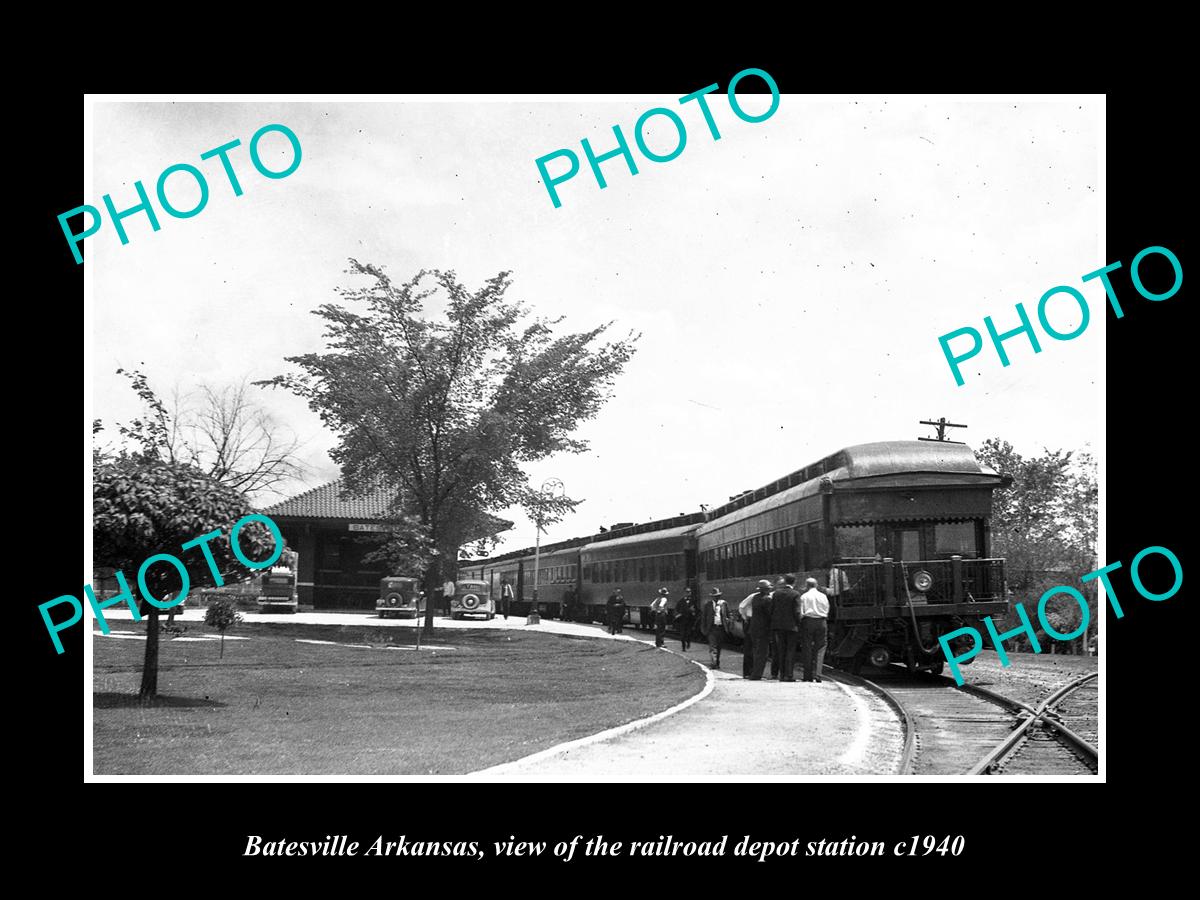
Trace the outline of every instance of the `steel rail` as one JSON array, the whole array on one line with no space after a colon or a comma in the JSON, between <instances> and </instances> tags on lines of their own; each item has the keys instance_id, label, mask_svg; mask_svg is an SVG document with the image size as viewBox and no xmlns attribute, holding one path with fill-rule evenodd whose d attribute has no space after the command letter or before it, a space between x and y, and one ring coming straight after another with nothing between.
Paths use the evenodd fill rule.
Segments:
<instances>
[{"instance_id":1,"label":"steel rail","mask_svg":"<svg viewBox=\"0 0 1200 900\"><path fill-rule=\"evenodd\" d=\"M1034 726L1039 723L1051 727L1093 760L1098 760L1098 750L1088 742L1061 723L1050 717L1056 705L1085 683L1097 677L1098 673L1091 673L1068 683L1055 691L1034 709L1011 699L976 686L963 685L959 687L1012 708L1019 707L1028 713L1008 736L989 751L967 774L972 775L988 774L1011 756L1024 741Z\"/></svg>"},{"instance_id":2,"label":"steel rail","mask_svg":"<svg viewBox=\"0 0 1200 900\"><path fill-rule=\"evenodd\" d=\"M905 734L905 739L899 764L897 768L897 774L909 774L916 750L916 731L915 722L906 707L886 688L859 675L855 675L832 667L827 664L822 667L826 676L834 680L872 690L882 697L897 713L902 722Z\"/></svg>"}]
</instances>

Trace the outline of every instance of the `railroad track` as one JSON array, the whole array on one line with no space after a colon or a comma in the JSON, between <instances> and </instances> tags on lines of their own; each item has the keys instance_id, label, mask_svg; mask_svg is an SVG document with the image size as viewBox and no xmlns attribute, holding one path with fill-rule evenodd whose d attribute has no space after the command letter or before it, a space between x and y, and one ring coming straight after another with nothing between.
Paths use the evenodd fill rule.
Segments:
<instances>
[{"instance_id":1,"label":"railroad track","mask_svg":"<svg viewBox=\"0 0 1200 900\"><path fill-rule=\"evenodd\" d=\"M1061 687L1035 707L973 685L956 686L952 679L894 669L882 672L871 680L827 667L829 677L876 691L896 710L904 725L905 742L897 772L901 774L935 775L958 774L1094 774L1097 770L1096 733L1097 729L1096 674L1086 676Z\"/></svg>"},{"instance_id":2,"label":"railroad track","mask_svg":"<svg viewBox=\"0 0 1200 900\"><path fill-rule=\"evenodd\" d=\"M1097 732L1098 677L1094 673L1073 681L1059 688L1048 697L1002 741L992 748L978 761L968 774L1004 774L1008 775L1057 774L1067 775L1094 774L1098 771L1098 752L1095 745Z\"/></svg>"}]
</instances>

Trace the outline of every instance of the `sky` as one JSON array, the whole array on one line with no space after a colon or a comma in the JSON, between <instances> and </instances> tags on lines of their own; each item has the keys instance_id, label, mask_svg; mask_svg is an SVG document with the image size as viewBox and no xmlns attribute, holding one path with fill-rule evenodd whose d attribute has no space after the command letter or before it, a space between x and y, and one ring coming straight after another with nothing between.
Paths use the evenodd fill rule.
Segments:
<instances>
[{"instance_id":1,"label":"sky","mask_svg":"<svg viewBox=\"0 0 1200 900\"><path fill-rule=\"evenodd\" d=\"M424 268L453 269L470 287L511 269L510 296L578 331L609 321L614 335L640 331L638 350L601 413L578 430L590 452L549 458L527 469L533 485L557 477L582 504L542 540L584 535L619 521L643 522L715 505L852 444L932 434L919 420L943 416L970 427L952 436L973 445L999 435L1023 453L1102 446L1103 287L1080 278L1110 261L1102 258L1102 97L1032 101L896 97L820 98L784 94L774 116L756 124L736 118L722 92L709 95L720 138L713 140L694 103L680 108L675 95L484 102L95 102L92 119L92 176L85 201L99 207L106 192L119 210L136 204L135 179L152 195L159 172L181 161L199 167L210 187L208 206L187 220L159 214L161 231L139 213L124 220L130 243L122 247L110 220L84 244L90 291L89 418L125 422L141 411L118 367L141 368L159 394L294 372L284 358L322 349L321 322L310 312L348 284L347 258L383 265L399 281ZM1059 342L1039 331L1041 354L1022 335L1005 342L1012 364L1003 368L990 345L963 367L965 385L956 385L937 338L992 315L999 331L1016 327L1018 301L1035 322L1039 297L1055 285L1073 286L1089 299L1092 323L1078 339ZM337 440L301 400L280 391L255 390L282 429L302 439L306 474L287 494L338 477L327 452ZM271 122L287 125L301 141L302 164L285 179L262 178L247 156L251 134ZM656 105L678 109L688 132L683 153L667 163L647 161L634 144L634 124ZM582 172L557 187L563 206L554 208L533 161L562 148L580 156ZM609 186L599 190L579 143L587 137L598 154L615 147L614 123L625 133L639 168L635 177L620 157L600 164ZM235 197L217 159L201 162L200 154L236 138L243 143L229 154L245 193ZM664 155L676 142L675 128L658 115L644 131L649 148ZM259 145L265 165L282 170L292 158L287 140L275 132ZM506 511L518 526L503 536L500 551L533 545L534 528L518 510ZM170 202L187 210L199 195L185 173L166 183ZM1060 297L1050 305L1050 321L1062 333L1079 324L1080 311ZM764 112L768 97L743 98L747 113Z\"/></svg>"}]
</instances>

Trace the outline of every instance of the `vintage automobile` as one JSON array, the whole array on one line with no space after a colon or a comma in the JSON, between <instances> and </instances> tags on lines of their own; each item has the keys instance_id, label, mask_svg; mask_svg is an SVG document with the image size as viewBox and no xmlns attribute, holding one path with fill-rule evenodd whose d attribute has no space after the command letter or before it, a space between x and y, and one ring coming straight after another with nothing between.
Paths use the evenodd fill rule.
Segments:
<instances>
[{"instance_id":1,"label":"vintage automobile","mask_svg":"<svg viewBox=\"0 0 1200 900\"><path fill-rule=\"evenodd\" d=\"M261 576L260 593L256 600L259 613L281 612L296 613L298 609L298 595L296 587L297 575L295 570L280 567L272 569Z\"/></svg>"},{"instance_id":2,"label":"vintage automobile","mask_svg":"<svg viewBox=\"0 0 1200 900\"><path fill-rule=\"evenodd\" d=\"M495 616L495 603L491 595L488 583L483 581L469 580L456 582L454 595L451 601L451 619L459 619L469 615L482 615L489 621Z\"/></svg>"},{"instance_id":3,"label":"vintage automobile","mask_svg":"<svg viewBox=\"0 0 1200 900\"><path fill-rule=\"evenodd\" d=\"M389 576L380 580L380 596L376 603L376 609L380 618L394 617L398 618L402 615L411 615L415 617L425 612L425 595L420 591L418 579L404 576Z\"/></svg>"}]
</instances>

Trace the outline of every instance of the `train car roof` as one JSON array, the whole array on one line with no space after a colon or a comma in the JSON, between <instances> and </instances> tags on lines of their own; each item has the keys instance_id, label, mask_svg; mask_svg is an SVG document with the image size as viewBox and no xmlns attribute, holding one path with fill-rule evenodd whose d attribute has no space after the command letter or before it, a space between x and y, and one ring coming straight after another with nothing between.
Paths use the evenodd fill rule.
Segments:
<instances>
[{"instance_id":1,"label":"train car roof","mask_svg":"<svg viewBox=\"0 0 1200 900\"><path fill-rule=\"evenodd\" d=\"M529 547L505 553L495 557L465 560L459 560L457 564L460 568L468 568L476 566L488 566L522 559L526 557L532 558L535 554L535 547ZM592 536L572 538L562 541L542 545L540 549L540 555L544 557L565 551L574 549L586 544L593 540Z\"/></svg>"},{"instance_id":2,"label":"train car roof","mask_svg":"<svg viewBox=\"0 0 1200 900\"><path fill-rule=\"evenodd\" d=\"M962 476L962 483L1000 485L1005 479L989 467L979 463L970 447L959 443L930 441L884 441L847 447L756 491L751 491L712 511L708 522L698 530L702 534L818 493L823 479L828 478L833 484L898 475L915 475Z\"/></svg>"},{"instance_id":3,"label":"train car roof","mask_svg":"<svg viewBox=\"0 0 1200 900\"><path fill-rule=\"evenodd\" d=\"M687 524L664 529L642 532L619 537L593 541L583 547L583 551L599 550L642 543L650 543L683 536L695 532L703 523L697 522Z\"/></svg>"}]
</instances>

